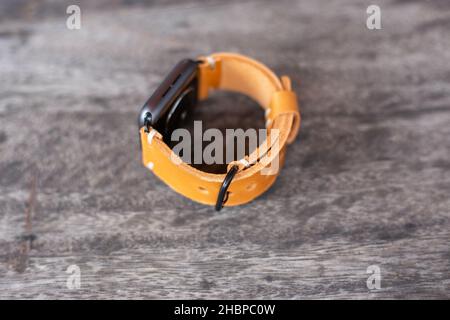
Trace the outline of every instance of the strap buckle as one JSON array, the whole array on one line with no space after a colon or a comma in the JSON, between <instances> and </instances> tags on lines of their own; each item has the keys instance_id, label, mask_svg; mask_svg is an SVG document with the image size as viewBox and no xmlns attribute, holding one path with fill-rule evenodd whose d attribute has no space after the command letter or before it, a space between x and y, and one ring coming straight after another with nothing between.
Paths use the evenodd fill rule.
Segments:
<instances>
[{"instance_id":1,"label":"strap buckle","mask_svg":"<svg viewBox=\"0 0 450 320\"><path fill-rule=\"evenodd\" d=\"M218 195L216 203L215 208L216 211L220 211L223 207L226 202L227 202L228 198L230 192L227 191L234 177L239 170L239 166L237 165L233 165L227 173L223 181L220 189Z\"/></svg>"}]
</instances>

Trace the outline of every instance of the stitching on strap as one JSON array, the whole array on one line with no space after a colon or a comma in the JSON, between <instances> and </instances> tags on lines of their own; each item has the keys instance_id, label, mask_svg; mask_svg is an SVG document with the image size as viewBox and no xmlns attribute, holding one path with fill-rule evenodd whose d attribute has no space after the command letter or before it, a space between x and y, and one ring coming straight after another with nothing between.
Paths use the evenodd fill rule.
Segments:
<instances>
[{"instance_id":1,"label":"stitching on strap","mask_svg":"<svg viewBox=\"0 0 450 320\"><path fill-rule=\"evenodd\" d=\"M216 62L215 58L211 56L207 56L206 58L206 62L207 62L210 68L214 70L216 66Z\"/></svg>"}]
</instances>

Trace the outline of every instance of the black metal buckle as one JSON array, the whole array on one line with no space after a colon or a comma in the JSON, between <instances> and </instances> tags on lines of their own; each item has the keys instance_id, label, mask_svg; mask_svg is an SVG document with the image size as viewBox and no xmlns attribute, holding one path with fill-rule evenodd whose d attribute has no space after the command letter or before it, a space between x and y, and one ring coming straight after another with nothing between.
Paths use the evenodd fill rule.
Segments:
<instances>
[{"instance_id":1,"label":"black metal buckle","mask_svg":"<svg viewBox=\"0 0 450 320\"><path fill-rule=\"evenodd\" d=\"M228 200L229 192L227 191L234 177L239 170L239 166L235 165L231 167L231 168L227 173L221 186L216 203L215 208L216 211L220 211L223 207L227 200Z\"/></svg>"}]
</instances>

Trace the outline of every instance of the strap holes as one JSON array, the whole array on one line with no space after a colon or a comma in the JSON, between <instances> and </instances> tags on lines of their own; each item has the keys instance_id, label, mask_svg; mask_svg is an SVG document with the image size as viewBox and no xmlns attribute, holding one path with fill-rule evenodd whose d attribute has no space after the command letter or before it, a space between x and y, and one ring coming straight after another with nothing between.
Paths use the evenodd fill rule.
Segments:
<instances>
[{"instance_id":1,"label":"strap holes","mask_svg":"<svg viewBox=\"0 0 450 320\"><path fill-rule=\"evenodd\" d=\"M201 186L199 186L198 189L199 191L205 194L208 194L209 193L207 189Z\"/></svg>"}]
</instances>

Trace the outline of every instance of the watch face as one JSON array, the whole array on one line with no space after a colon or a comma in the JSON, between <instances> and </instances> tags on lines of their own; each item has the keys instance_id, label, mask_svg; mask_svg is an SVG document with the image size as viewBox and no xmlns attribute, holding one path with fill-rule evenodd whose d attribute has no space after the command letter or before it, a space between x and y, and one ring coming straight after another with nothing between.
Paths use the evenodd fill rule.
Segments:
<instances>
[{"instance_id":1,"label":"watch face","mask_svg":"<svg viewBox=\"0 0 450 320\"><path fill-rule=\"evenodd\" d=\"M197 62L186 58L178 63L165 78L152 95L143 106L139 115L138 124L140 129L147 124L163 135L163 139L167 143L170 139L172 131L180 126L180 122L188 116L197 102L197 90L198 86L197 73Z\"/></svg>"}]
</instances>

